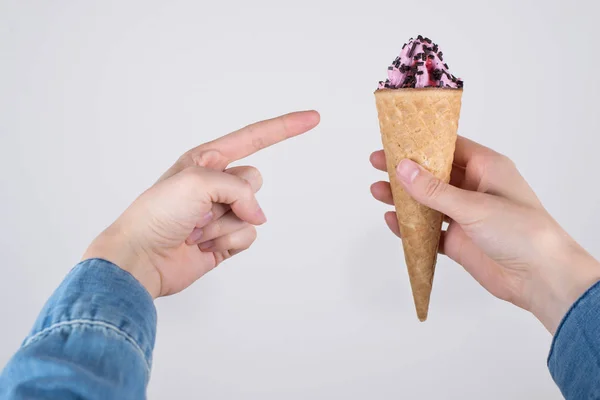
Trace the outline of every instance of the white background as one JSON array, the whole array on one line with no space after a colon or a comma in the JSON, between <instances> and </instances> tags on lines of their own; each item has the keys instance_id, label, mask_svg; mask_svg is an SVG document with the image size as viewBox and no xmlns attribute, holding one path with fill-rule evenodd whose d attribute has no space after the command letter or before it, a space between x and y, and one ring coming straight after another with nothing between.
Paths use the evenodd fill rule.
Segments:
<instances>
[{"instance_id":1,"label":"white background","mask_svg":"<svg viewBox=\"0 0 600 400\"><path fill-rule=\"evenodd\" d=\"M390 1L97 1L0 1L0 365L4 364L19 346L45 300L83 253L88 243L187 149L257 120L294 110L315 108L321 112L322 124L311 133L260 153L247 161L261 169L266 183L259 197L269 219L253 249L216 269L182 294L158 300L159 326L149 395L151 399L199 398L208 399L560 399L545 365L551 337L531 315L491 297L457 265L441 257L436 276L429 320L421 324L416 319L399 241L388 232L381 217L387 208L371 199L368 186L385 175L371 169L367 157L381 145L372 91L408 37L425 34L441 45L452 72L466 81L459 132L511 156L558 221L596 257L600 256L597 169L599 138L600 51L596 43L600 34L595 1Z\"/></svg>"}]
</instances>

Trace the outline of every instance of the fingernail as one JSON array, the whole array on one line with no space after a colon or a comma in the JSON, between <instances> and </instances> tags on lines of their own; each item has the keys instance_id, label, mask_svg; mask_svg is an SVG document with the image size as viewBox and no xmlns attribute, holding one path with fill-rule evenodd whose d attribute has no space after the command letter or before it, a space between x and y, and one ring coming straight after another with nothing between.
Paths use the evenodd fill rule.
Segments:
<instances>
[{"instance_id":1,"label":"fingernail","mask_svg":"<svg viewBox=\"0 0 600 400\"><path fill-rule=\"evenodd\" d=\"M257 218L261 220L262 222L263 223L267 221L266 215L265 214L261 208L259 208L256 213Z\"/></svg>"},{"instance_id":2,"label":"fingernail","mask_svg":"<svg viewBox=\"0 0 600 400\"><path fill-rule=\"evenodd\" d=\"M188 244L197 244L197 243L203 235L203 229L199 228L195 228L191 234L189 235L188 240L187 239Z\"/></svg>"},{"instance_id":3,"label":"fingernail","mask_svg":"<svg viewBox=\"0 0 600 400\"><path fill-rule=\"evenodd\" d=\"M209 251L213 246L214 248L214 240L210 240L210 241L205 242L199 245L200 250L205 251Z\"/></svg>"},{"instance_id":4,"label":"fingernail","mask_svg":"<svg viewBox=\"0 0 600 400\"><path fill-rule=\"evenodd\" d=\"M418 165L414 162L408 159L404 159L397 165L397 175L400 180L407 184L411 184L418 175L420 171Z\"/></svg>"}]
</instances>

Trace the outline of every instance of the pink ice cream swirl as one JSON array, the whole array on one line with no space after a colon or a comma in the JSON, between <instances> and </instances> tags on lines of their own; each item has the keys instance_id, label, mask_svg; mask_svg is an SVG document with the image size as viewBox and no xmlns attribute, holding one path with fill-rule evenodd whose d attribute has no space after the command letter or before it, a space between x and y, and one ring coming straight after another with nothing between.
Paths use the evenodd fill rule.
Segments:
<instances>
[{"instance_id":1,"label":"pink ice cream swirl","mask_svg":"<svg viewBox=\"0 0 600 400\"><path fill-rule=\"evenodd\" d=\"M443 54L439 49L438 45L434 43L428 38L424 38L420 35L415 39L411 38L408 43L403 46L401 53L388 68L388 80L379 82L378 89L422 88L433 87L437 88L458 89L463 88L463 81L450 73L448 65L444 63Z\"/></svg>"}]
</instances>

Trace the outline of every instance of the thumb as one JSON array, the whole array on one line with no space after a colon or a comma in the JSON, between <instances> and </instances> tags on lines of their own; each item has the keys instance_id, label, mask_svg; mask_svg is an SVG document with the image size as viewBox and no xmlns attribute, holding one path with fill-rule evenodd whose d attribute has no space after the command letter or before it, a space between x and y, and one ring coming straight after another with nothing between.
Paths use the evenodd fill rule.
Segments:
<instances>
[{"instance_id":1,"label":"thumb","mask_svg":"<svg viewBox=\"0 0 600 400\"><path fill-rule=\"evenodd\" d=\"M483 205L488 202L490 196L482 193L463 190L448 184L437 178L428 171L412 160L404 159L398 165L396 171L396 177L407 193L418 202L430 208L438 211L446 215L460 224L468 224L484 218L486 207Z\"/></svg>"}]
</instances>

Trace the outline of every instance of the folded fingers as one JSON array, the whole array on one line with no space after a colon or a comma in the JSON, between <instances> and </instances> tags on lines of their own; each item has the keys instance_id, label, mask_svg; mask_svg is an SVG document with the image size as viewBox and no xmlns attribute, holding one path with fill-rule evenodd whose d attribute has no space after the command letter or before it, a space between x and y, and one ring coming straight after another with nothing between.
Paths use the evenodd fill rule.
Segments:
<instances>
[{"instance_id":1,"label":"folded fingers","mask_svg":"<svg viewBox=\"0 0 600 400\"><path fill-rule=\"evenodd\" d=\"M198 245L199 249L204 252L221 252L238 253L249 248L256 239L257 235L256 228L249 224L241 229L231 233L215 238L215 239L203 242Z\"/></svg>"},{"instance_id":2,"label":"folded fingers","mask_svg":"<svg viewBox=\"0 0 600 400\"><path fill-rule=\"evenodd\" d=\"M194 243L199 244L221 237L246 228L249 224L236 216L233 212L229 211L219 218L214 220L210 223L202 228L198 228L201 232L197 232Z\"/></svg>"},{"instance_id":3,"label":"folded fingers","mask_svg":"<svg viewBox=\"0 0 600 400\"><path fill-rule=\"evenodd\" d=\"M261 189L263 181L259 170L254 167L248 166L231 167L223 172L236 176L245 180L249 183L254 193L256 193ZM210 223L217 221L223 216L231 210L231 208L228 204L214 203L212 206L211 212L212 218ZM187 241L188 244L195 242L203 233L201 228L196 228L189 237Z\"/></svg>"}]
</instances>

